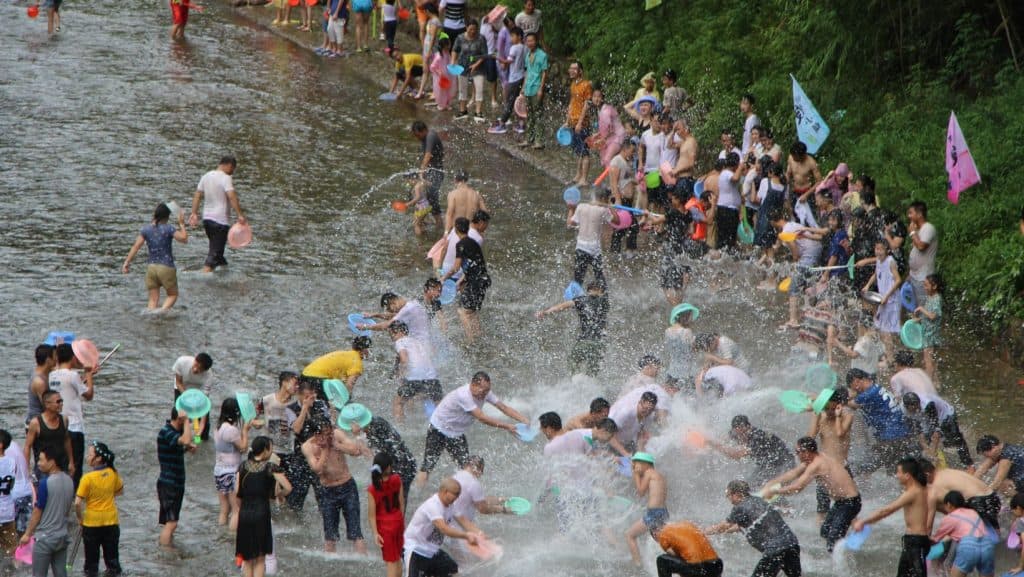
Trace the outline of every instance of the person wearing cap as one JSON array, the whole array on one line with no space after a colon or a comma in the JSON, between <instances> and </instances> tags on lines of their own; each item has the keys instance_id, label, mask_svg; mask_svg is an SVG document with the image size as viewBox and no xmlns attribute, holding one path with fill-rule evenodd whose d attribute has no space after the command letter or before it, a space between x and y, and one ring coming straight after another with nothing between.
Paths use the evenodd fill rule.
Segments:
<instances>
[{"instance_id":1,"label":"person wearing cap","mask_svg":"<svg viewBox=\"0 0 1024 577\"><path fill-rule=\"evenodd\" d=\"M707 444L731 459L738 460L749 457L757 465L751 476L755 483L761 483L784 472L794 466L795 460L784 441L776 435L752 426L746 415L735 415L732 420L729 437L740 446L727 446L713 439L708 439Z\"/></svg>"},{"instance_id":2,"label":"person wearing cap","mask_svg":"<svg viewBox=\"0 0 1024 577\"><path fill-rule=\"evenodd\" d=\"M417 478L417 485L423 487L442 453L446 450L460 467L464 464L469 455L469 449L466 434L472 424L477 421L492 427L505 430L514 435L518 434L514 424L500 421L485 414L482 410L485 404L490 404L507 416L520 423L529 425L530 421L518 411L502 402L491 390L492 386L490 375L483 371L478 371L473 376L469 384L460 387L448 393L437 406L430 418L426 437L424 457Z\"/></svg>"},{"instance_id":3,"label":"person wearing cap","mask_svg":"<svg viewBox=\"0 0 1024 577\"><path fill-rule=\"evenodd\" d=\"M303 368L300 380L313 383L319 399L326 399L323 387L323 381L334 379L343 381L351 396L354 390L354 386L363 372L363 361L368 357L372 341L369 337L359 336L353 338L351 350L340 350L325 354L315 359ZM390 322L381 324L387 326Z\"/></svg>"},{"instance_id":4,"label":"person wearing cap","mask_svg":"<svg viewBox=\"0 0 1024 577\"><path fill-rule=\"evenodd\" d=\"M685 90L677 86L678 76L676 71L672 69L666 69L662 75L663 95L663 111L667 114L677 115L686 111L687 107L688 96Z\"/></svg>"},{"instance_id":5,"label":"person wearing cap","mask_svg":"<svg viewBox=\"0 0 1024 577\"><path fill-rule=\"evenodd\" d=\"M629 547L633 563L637 567L642 566L637 538L645 532L653 532L654 528L664 525L668 521L669 514L666 507L667 489L667 484L663 475L655 469L655 460L653 456L644 452L637 452L632 455L632 479L639 498L647 497L647 506L642 519L635 522L625 533L626 540Z\"/></svg>"},{"instance_id":6,"label":"person wearing cap","mask_svg":"<svg viewBox=\"0 0 1024 577\"><path fill-rule=\"evenodd\" d=\"M409 489L417 474L417 463L412 453L407 447L398 431L384 418L374 415L363 405L358 403L348 403L340 412L338 420L339 428L353 435L356 441L366 449L361 452L365 456L371 456L374 452L387 454L391 457L393 470L402 480L404 497L408 497Z\"/></svg>"},{"instance_id":7,"label":"person wearing cap","mask_svg":"<svg viewBox=\"0 0 1024 577\"><path fill-rule=\"evenodd\" d=\"M651 535L665 552L657 558L656 564L659 577L671 577L676 574L682 577L720 577L723 570L723 563L707 538L696 525L686 521L676 523L656 525L651 528Z\"/></svg>"},{"instance_id":8,"label":"person wearing cap","mask_svg":"<svg viewBox=\"0 0 1024 577\"><path fill-rule=\"evenodd\" d=\"M161 287L166 291L166 297L160 309L165 311L173 307L178 297L178 287L175 264L173 256L173 241L188 243L188 233L185 227L184 214L181 210L176 216L178 228L168 223L171 213L170 207L164 203L159 203L155 210L151 224L143 227L129 251L122 266L122 272L127 275L131 263L143 244L147 245L148 255L145 282L148 293L147 310L157 309Z\"/></svg>"},{"instance_id":9,"label":"person wearing cap","mask_svg":"<svg viewBox=\"0 0 1024 577\"><path fill-rule=\"evenodd\" d=\"M569 354L569 369L574 374L583 373L595 378L598 374L604 357L606 346L604 340L606 333L608 312L610 307L605 288L603 274L588 284L586 293L539 311L534 315L538 320L547 315L574 308L579 320L580 328L575 342ZM600 256L598 256L595 273L600 271ZM577 249L577 258L579 259L579 249Z\"/></svg>"},{"instance_id":10,"label":"person wearing cap","mask_svg":"<svg viewBox=\"0 0 1024 577\"><path fill-rule=\"evenodd\" d=\"M436 370L430 356L430 346L428 342L422 342L409 337L407 324L399 321L391 324L388 330L394 345L397 356L396 372L400 385L392 402L392 413L397 422L404 421L406 403L417 395L427 397L435 404L440 402L443 397L442 387Z\"/></svg>"},{"instance_id":11,"label":"person wearing cap","mask_svg":"<svg viewBox=\"0 0 1024 577\"><path fill-rule=\"evenodd\" d=\"M825 488L833 501L826 514L820 528L820 536L825 539L827 551L831 553L836 542L845 537L851 523L859 513L862 505L859 490L848 468L845 464L819 452L817 442L811 437L801 437L796 443L796 453L800 463L794 468L773 479L766 482L761 494L763 498L770 499L776 495L794 495L802 491L813 480Z\"/></svg>"},{"instance_id":12,"label":"person wearing cap","mask_svg":"<svg viewBox=\"0 0 1024 577\"><path fill-rule=\"evenodd\" d=\"M241 208L232 178L237 166L237 161L234 156L226 155L221 158L217 168L208 172L200 179L193 197L189 225L194 228L199 224L198 210L201 204L203 208L202 223L209 241L209 249L202 272L211 273L216 267L228 265L224 255L224 250L227 242L232 208L237 216L237 223L244 226L248 222Z\"/></svg>"},{"instance_id":13,"label":"person wearing cap","mask_svg":"<svg viewBox=\"0 0 1024 577\"><path fill-rule=\"evenodd\" d=\"M422 503L416 510L406 528L404 535L405 546L403 555L408 575L412 577L430 576L435 577L451 577L459 572L458 564L445 551L441 550L445 537L465 540L472 545L476 545L481 535L459 529L454 526L454 512L452 506L461 494L462 489L459 483L452 478L445 478L440 484L438 492Z\"/></svg>"},{"instance_id":14,"label":"person wearing cap","mask_svg":"<svg viewBox=\"0 0 1024 577\"><path fill-rule=\"evenodd\" d=\"M86 461L92 470L82 477L78 487L75 502L75 508L81 527L85 558L84 563L84 574L88 577L95 577L98 573L101 547L107 575L120 575L122 570L119 560L119 541L120 533L118 513L115 498L123 493L123 481L114 466L115 455L106 444L94 440L87 451Z\"/></svg>"},{"instance_id":15,"label":"person wearing cap","mask_svg":"<svg viewBox=\"0 0 1024 577\"><path fill-rule=\"evenodd\" d=\"M994 468L994 473L989 485L990 489L1009 495L1015 493L1024 493L1024 446L1004 443L996 436L988 434L978 440L976 447L977 453L984 457L984 461L980 464L973 475L978 478L983 478L986 473Z\"/></svg>"},{"instance_id":16,"label":"person wearing cap","mask_svg":"<svg viewBox=\"0 0 1024 577\"><path fill-rule=\"evenodd\" d=\"M591 401L588 411L577 415L569 419L565 424L565 430L586 429L592 428L600 422L608 417L611 405L604 397L596 397Z\"/></svg>"},{"instance_id":17,"label":"person wearing cap","mask_svg":"<svg viewBox=\"0 0 1024 577\"><path fill-rule=\"evenodd\" d=\"M629 451L642 451L650 437L650 429L654 426L659 399L656 393L649 391L642 391L638 400L635 395L628 395L621 398L614 403L610 409L609 416L616 424L618 428L616 439Z\"/></svg>"},{"instance_id":18,"label":"person wearing cap","mask_svg":"<svg viewBox=\"0 0 1024 577\"><path fill-rule=\"evenodd\" d=\"M344 516L347 540L352 543L356 552L365 556L366 546L360 524L359 491L347 465L346 456L360 456L364 452L361 447L346 435L333 427L328 419L316 415L309 426L314 434L302 444L301 450L312 472L317 475L319 483L316 489L316 496L323 523L324 541L324 552L335 553L340 536L340 517Z\"/></svg>"},{"instance_id":19,"label":"person wearing cap","mask_svg":"<svg viewBox=\"0 0 1024 577\"><path fill-rule=\"evenodd\" d=\"M834 170L830 171L821 182L817 185L816 190L819 194L826 191L835 207L839 207L843 199L848 193L850 186L850 171L849 166L845 163L839 163Z\"/></svg>"},{"instance_id":20,"label":"person wearing cap","mask_svg":"<svg viewBox=\"0 0 1024 577\"><path fill-rule=\"evenodd\" d=\"M212 392L213 376L212 369L213 361L212 357L203 351L194 356L186 355L178 357L172 366L172 372L174 376L174 401L188 389L199 388L208 398ZM209 436L209 423L208 415L200 418L201 440L206 441Z\"/></svg>"},{"instance_id":21,"label":"person wearing cap","mask_svg":"<svg viewBox=\"0 0 1024 577\"><path fill-rule=\"evenodd\" d=\"M741 480L734 480L727 485L726 497L734 507L725 521L705 528L703 534L710 535L739 532L743 532L749 544L763 555L752 572L753 577L775 577L781 571L788 577L800 577L802 573L799 541L778 510L759 497L752 495L748 484Z\"/></svg>"},{"instance_id":22,"label":"person wearing cap","mask_svg":"<svg viewBox=\"0 0 1024 577\"><path fill-rule=\"evenodd\" d=\"M49 373L49 388L59 392L63 403L61 414L67 418L67 431L71 439L72 461L68 468L68 472L77 487L82 474L85 448L85 437L83 403L93 400L94 396L93 378L99 369L91 366L85 367L79 358L80 354L76 349L79 341L75 340L71 344L63 343L57 346L57 368ZM81 369L84 381L78 373Z\"/></svg>"},{"instance_id":23,"label":"person wearing cap","mask_svg":"<svg viewBox=\"0 0 1024 577\"><path fill-rule=\"evenodd\" d=\"M893 398L889 391L874 383L867 373L859 369L849 369L846 376L847 385L858 394L847 404L852 408L860 410L866 424L871 431L874 441L872 448L873 457L866 462L854 465L853 469L858 475L875 471L883 466L891 471L902 457L909 454L918 454L919 450L899 406L899 401Z\"/></svg>"}]
</instances>

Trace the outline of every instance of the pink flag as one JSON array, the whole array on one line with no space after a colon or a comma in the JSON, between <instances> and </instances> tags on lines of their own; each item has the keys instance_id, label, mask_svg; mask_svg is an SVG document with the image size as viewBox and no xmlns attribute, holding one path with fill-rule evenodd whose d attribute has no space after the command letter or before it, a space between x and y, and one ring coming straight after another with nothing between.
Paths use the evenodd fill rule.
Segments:
<instances>
[{"instance_id":1,"label":"pink flag","mask_svg":"<svg viewBox=\"0 0 1024 577\"><path fill-rule=\"evenodd\" d=\"M951 112L947 131L946 152L946 169L948 176L948 198L952 203L957 204L960 192L980 182L980 177L961 130L955 114Z\"/></svg>"}]
</instances>

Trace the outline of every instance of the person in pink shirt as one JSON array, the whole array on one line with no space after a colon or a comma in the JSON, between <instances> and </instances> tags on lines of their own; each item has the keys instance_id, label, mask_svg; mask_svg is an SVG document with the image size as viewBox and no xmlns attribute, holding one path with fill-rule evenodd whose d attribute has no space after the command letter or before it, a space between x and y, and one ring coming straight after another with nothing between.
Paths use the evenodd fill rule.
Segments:
<instances>
[{"instance_id":1,"label":"person in pink shirt","mask_svg":"<svg viewBox=\"0 0 1024 577\"><path fill-rule=\"evenodd\" d=\"M600 154L602 166L607 167L611 161L618 153L625 138L625 129L619 118L618 112L614 106L603 101L603 90L600 85L596 84L592 87L591 101L594 107L598 109L598 131L591 138L589 145L592 149L600 150Z\"/></svg>"},{"instance_id":2,"label":"person in pink shirt","mask_svg":"<svg viewBox=\"0 0 1024 577\"><path fill-rule=\"evenodd\" d=\"M989 529L977 512L967 506L964 496L958 491L950 491L945 495L941 509L946 514L931 537L934 542L945 542L947 552L950 548L950 540L957 543L955 555L950 573L951 577L962 577L976 571L983 577L993 577L995 572L995 544L999 539L990 539L988 535Z\"/></svg>"}]
</instances>

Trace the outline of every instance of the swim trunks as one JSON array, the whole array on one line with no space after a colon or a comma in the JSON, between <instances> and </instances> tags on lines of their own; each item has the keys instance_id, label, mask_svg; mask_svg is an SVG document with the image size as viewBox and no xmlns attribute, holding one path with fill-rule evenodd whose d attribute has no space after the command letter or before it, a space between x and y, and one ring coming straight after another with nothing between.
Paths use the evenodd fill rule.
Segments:
<instances>
[{"instance_id":1,"label":"swim trunks","mask_svg":"<svg viewBox=\"0 0 1024 577\"><path fill-rule=\"evenodd\" d=\"M644 515L643 520L644 525L650 530L664 525L667 521L669 517L668 509L664 508L654 508L652 509L647 509Z\"/></svg>"}]
</instances>

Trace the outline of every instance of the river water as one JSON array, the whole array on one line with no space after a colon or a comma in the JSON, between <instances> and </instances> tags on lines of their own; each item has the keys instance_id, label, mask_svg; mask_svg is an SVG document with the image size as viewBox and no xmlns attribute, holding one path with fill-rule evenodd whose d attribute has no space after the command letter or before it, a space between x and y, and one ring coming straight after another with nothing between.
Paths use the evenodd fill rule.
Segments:
<instances>
[{"instance_id":1,"label":"river water","mask_svg":"<svg viewBox=\"0 0 1024 577\"><path fill-rule=\"evenodd\" d=\"M119 342L122 348L98 377L96 398L86 409L87 438L106 441L116 452L127 490L120 499L123 566L136 575L232 574L233 538L217 528L210 445L189 459L189 486L175 552L156 547L155 436L171 406L171 365L177 356L206 350L215 358L216 402L237 389L270 393L278 370L296 369L322 353L347 346L346 312L372 309L386 288L414 297L431 271L422 256L433 239L415 239L407 219L389 211L388 202L405 194L394 174L414 164L420 146L407 131L416 109L376 101L380 88L351 72L354 60L322 61L215 4L188 25L189 42L173 46L167 39L169 19L163 2L128 3L100 0L66 5L63 33L47 40L44 21L27 21L23 6L0 5L0 127L0 260L5 274L0 275L0 370L8 384L0 400L1 425L20 433L32 349L51 329L71 330L107 349ZM558 183L455 129L447 132L450 168L467 167L494 214L485 249L495 282L483 312L486 335L475 348L463 347L457 322L439 344L440 369L446 390L464 383L473 370L489 370L497 393L532 418L549 409L575 415L600 393L613 398L641 354L659 351L667 307L656 286L655 259L611 264L610 344L601 381L568 378L564 360L577 328L572 312L536 322L531 313L558 300L570 274L574 234L566 230ZM773 330L784 316L782 297L754 290L741 265L725 265L729 283L714 290L699 282L686 297L703 311L697 330L717 330L737 339L754 362L759 391L695 413L678 402L671 430L653 447L670 479L671 515L708 524L728 514L723 485L747 467L681 451L673 441L687 425L722 433L737 411L793 441L807 423L781 415L774 397L786 381L788 343ZM146 316L142 255L129 276L118 272L123 256L159 201L174 200L187 208L197 180L225 152L240 158L235 182L257 238L250 248L229 252L230 268L209 278L198 276L207 245L201 233L175 247L182 297L170 315ZM558 540L552 510L542 507L526 518L483 518L482 527L505 545L505 557L468 574L505 576L630 574L627 552L607 546L593 526ZM984 432L1012 435L1022 404L1008 369L989 351L948 326L944 394L956 401L971 439ZM375 550L369 560L318 554L321 536L313 499L299 519L283 516L275 522L282 575L364 575L384 572ZM484 482L489 493L536 498L542 483L539 448L479 425L470 434L471 447L489 460ZM900 519L890 519L844 571L861 575L891 574L894 570ZM386 410L395 386L385 377L393 359L386 339L379 336L356 394L371 408ZM802 541L805 573L831 576L836 570L815 533L812 494L795 498L799 514L790 520ZM757 558L739 536L715 538L729 575L748 572ZM863 485L867 511L896 495L896 482L879 474ZM424 417L414 412L400 428L414 453L422 453ZM367 483L369 462L350 463L361 487ZM654 544L645 540L646 567L653 571ZM428 495L413 494L412 507Z\"/></svg>"}]
</instances>

